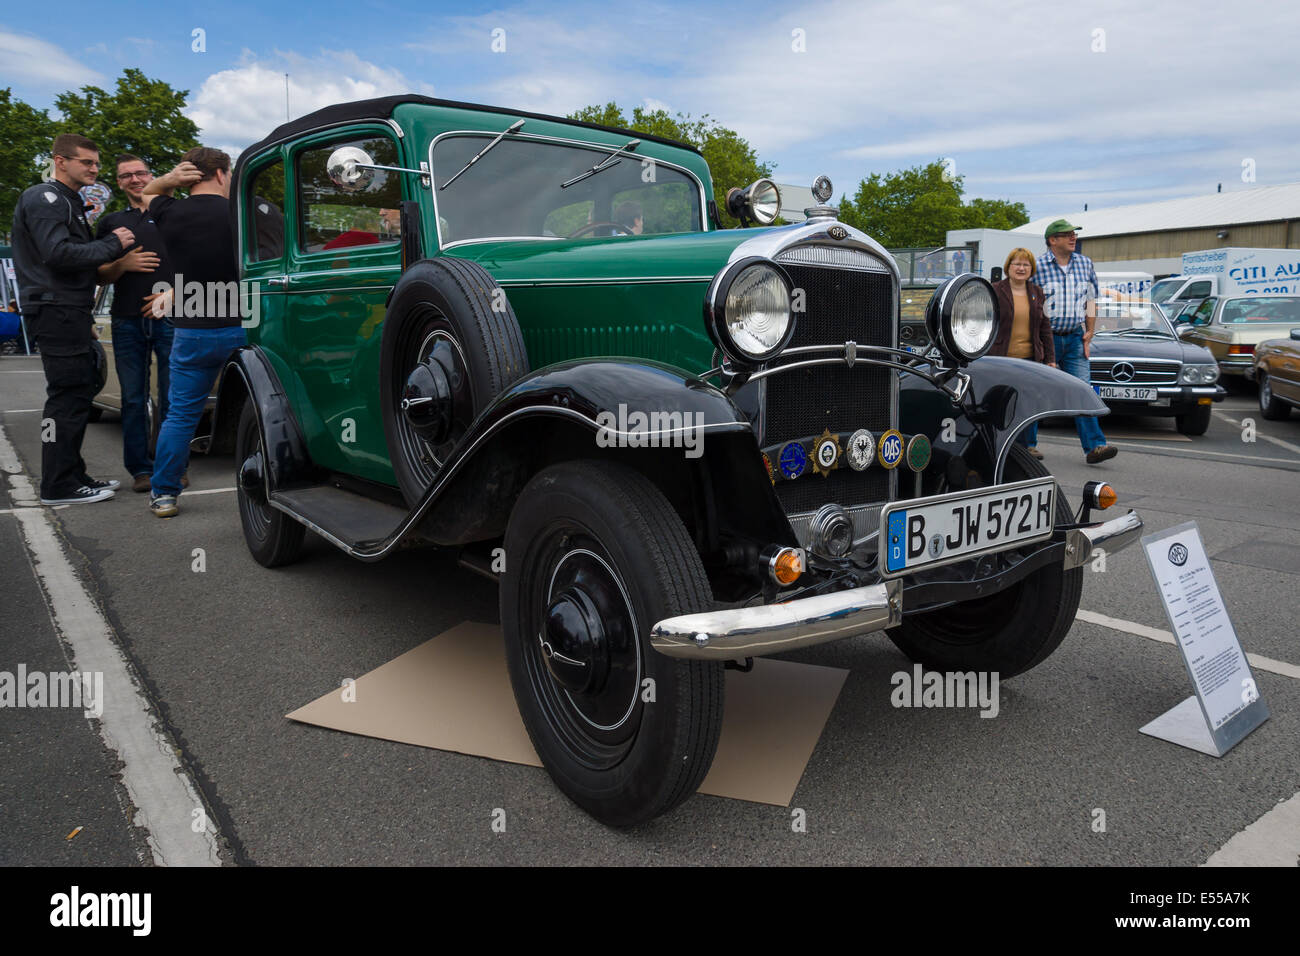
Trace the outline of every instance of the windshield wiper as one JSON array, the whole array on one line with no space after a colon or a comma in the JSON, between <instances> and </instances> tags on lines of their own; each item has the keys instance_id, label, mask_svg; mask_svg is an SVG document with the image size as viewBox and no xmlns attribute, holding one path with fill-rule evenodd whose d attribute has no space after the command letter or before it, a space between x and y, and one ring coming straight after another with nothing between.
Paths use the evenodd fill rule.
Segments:
<instances>
[{"instance_id":1,"label":"windshield wiper","mask_svg":"<svg viewBox=\"0 0 1300 956\"><path fill-rule=\"evenodd\" d=\"M1096 333L1100 335L1112 335L1119 336L1133 334L1155 335L1161 337L1168 337L1168 333L1162 331L1158 329L1151 329L1131 327L1123 329L1112 330Z\"/></svg>"},{"instance_id":2,"label":"windshield wiper","mask_svg":"<svg viewBox=\"0 0 1300 956\"><path fill-rule=\"evenodd\" d=\"M577 176L560 184L563 190L564 189L619 163L618 156L626 151L635 149L642 142L638 139L629 142L612 153L609 157Z\"/></svg>"},{"instance_id":3,"label":"windshield wiper","mask_svg":"<svg viewBox=\"0 0 1300 956\"><path fill-rule=\"evenodd\" d=\"M507 134L515 132L525 124L525 120L520 119L505 129L490 142L461 169L438 189L444 190L457 179L483 156L500 142Z\"/></svg>"}]
</instances>

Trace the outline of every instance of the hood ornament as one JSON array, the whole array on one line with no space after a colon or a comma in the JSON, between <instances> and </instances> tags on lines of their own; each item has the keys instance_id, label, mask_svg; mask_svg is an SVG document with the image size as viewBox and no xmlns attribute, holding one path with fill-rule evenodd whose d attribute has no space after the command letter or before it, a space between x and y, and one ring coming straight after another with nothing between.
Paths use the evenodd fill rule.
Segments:
<instances>
[{"instance_id":1,"label":"hood ornament","mask_svg":"<svg viewBox=\"0 0 1300 956\"><path fill-rule=\"evenodd\" d=\"M808 219L838 219L838 209L827 204L833 194L833 187L830 179L824 175L819 175L812 185L811 192L818 205L806 208L803 212Z\"/></svg>"}]
</instances>

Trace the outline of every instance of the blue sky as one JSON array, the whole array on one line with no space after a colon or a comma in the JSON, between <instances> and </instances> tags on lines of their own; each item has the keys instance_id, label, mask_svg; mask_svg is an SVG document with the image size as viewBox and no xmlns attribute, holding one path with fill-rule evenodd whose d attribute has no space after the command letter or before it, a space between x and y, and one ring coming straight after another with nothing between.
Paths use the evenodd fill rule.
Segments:
<instances>
[{"instance_id":1,"label":"blue sky","mask_svg":"<svg viewBox=\"0 0 1300 956\"><path fill-rule=\"evenodd\" d=\"M200 125L204 143L236 150L259 138L285 117L284 72L290 73L289 109L294 116L333 102L405 91L557 114L611 100L712 116L746 136L781 181L807 185L820 172L832 176L838 198L865 176L946 157L965 179L966 195L1025 201L1033 218L1130 203L1244 188L1242 163L1251 159L1257 185L1300 181L1300 73L1296 66L1300 3L1181 0L1059 3L1017 0L994 3L899 0L806 3L534 2L489 4L427 2L313 3L294 7L230 0L224 4L130 4L119 21L104 15L112 6L64 1L55 18L41 5L10 6L0 21L0 83L34 106L51 106L57 92L88 83L109 86L127 65L190 91L190 114ZM195 29L204 30L205 51L193 52Z\"/></svg>"}]
</instances>

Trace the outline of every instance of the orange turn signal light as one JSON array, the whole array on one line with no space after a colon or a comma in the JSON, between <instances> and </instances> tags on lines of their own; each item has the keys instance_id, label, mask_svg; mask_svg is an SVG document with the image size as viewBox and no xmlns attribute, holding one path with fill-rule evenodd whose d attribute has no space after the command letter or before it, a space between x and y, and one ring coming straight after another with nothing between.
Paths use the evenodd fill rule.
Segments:
<instances>
[{"instance_id":1,"label":"orange turn signal light","mask_svg":"<svg viewBox=\"0 0 1300 956\"><path fill-rule=\"evenodd\" d=\"M805 564L803 552L799 549L786 547L780 549L772 558L769 565L770 574L776 583L785 586L795 583L805 570Z\"/></svg>"},{"instance_id":2,"label":"orange turn signal light","mask_svg":"<svg viewBox=\"0 0 1300 956\"><path fill-rule=\"evenodd\" d=\"M1097 505L1099 509L1107 509L1117 502L1117 494L1114 488L1110 484L1105 483L1096 491Z\"/></svg>"},{"instance_id":3,"label":"orange turn signal light","mask_svg":"<svg viewBox=\"0 0 1300 956\"><path fill-rule=\"evenodd\" d=\"M1255 350L1254 345L1230 345L1228 351L1229 354L1236 355L1253 355Z\"/></svg>"}]
</instances>

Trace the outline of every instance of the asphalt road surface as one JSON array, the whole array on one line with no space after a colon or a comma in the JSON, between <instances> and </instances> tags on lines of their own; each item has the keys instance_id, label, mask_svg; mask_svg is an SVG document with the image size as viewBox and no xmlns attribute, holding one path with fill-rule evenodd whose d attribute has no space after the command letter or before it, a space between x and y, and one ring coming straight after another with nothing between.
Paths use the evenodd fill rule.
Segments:
<instances>
[{"instance_id":1,"label":"asphalt road surface","mask_svg":"<svg viewBox=\"0 0 1300 956\"><path fill-rule=\"evenodd\" d=\"M452 553L406 553L377 564L360 564L315 538L300 563L273 572L262 568L246 552L237 514L231 459L195 457L178 518L155 520L144 496L123 489L112 502L54 510L32 505L43 382L37 359L0 359L0 464L5 472L0 521L0 671L58 671L97 660L107 676L105 720L68 708L0 709L0 863L517 864L1199 864L1300 789L1300 651L1296 633L1300 553L1300 417L1266 423L1244 391L1218 406L1208 436L1184 441L1169 420L1102 421L1120 456L1101 466L1086 466L1071 426L1042 429L1044 460L1074 501L1084 480L1105 477L1153 531L1195 519L1244 649L1267 662L1254 671L1272 718L1219 760L1140 734L1137 729L1191 694L1177 648L1143 634L1169 628L1144 559L1136 545L1086 573L1081 616L1060 649L1038 668L1003 684L997 718L983 720L974 709L895 709L890 676L911 666L885 637L862 637L790 654L788 659L849 669L847 681L789 808L697 795L671 814L629 832L606 829L569 803L539 769L356 736L291 722L283 715L465 620L497 621L495 585L459 567ZM123 479L120 425L112 415L89 429L84 452L94 475ZM496 809L505 810L505 833L492 829ZM1254 441L1243 440L1243 419L1254 420ZM794 809L804 810L805 831L792 828Z\"/></svg>"}]
</instances>

